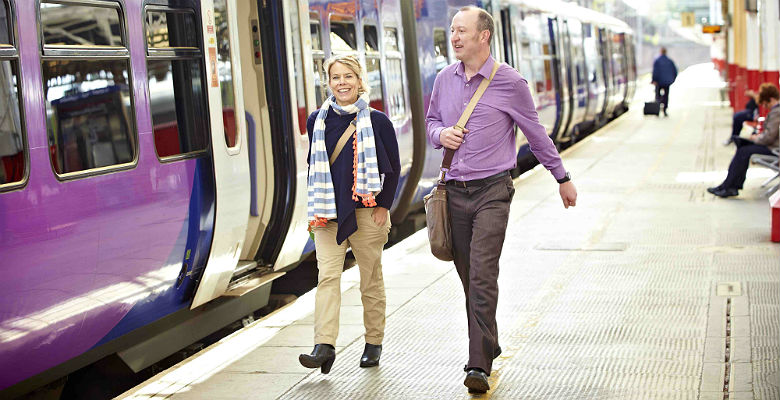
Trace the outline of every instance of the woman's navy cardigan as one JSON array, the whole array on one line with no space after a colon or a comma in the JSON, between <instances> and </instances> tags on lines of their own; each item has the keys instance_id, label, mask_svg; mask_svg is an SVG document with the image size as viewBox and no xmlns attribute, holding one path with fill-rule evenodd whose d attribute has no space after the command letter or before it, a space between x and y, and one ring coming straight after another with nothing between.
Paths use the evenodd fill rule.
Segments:
<instances>
[{"instance_id":1,"label":"woman's navy cardigan","mask_svg":"<svg viewBox=\"0 0 780 400\"><path fill-rule=\"evenodd\" d=\"M389 210L393 202L399 182L400 163L397 139L392 123L386 115L379 111L371 110L371 121L375 139L379 173L384 176L381 192L376 197L376 204ZM353 145L354 139L352 135L331 167L337 213L337 219L338 227L336 239L339 245L358 229L355 213L356 208L363 208L362 202L352 200L353 170ZM338 140L347 128L349 123L355 118L356 114L339 115L330 107L325 122L325 141L327 152L329 157L335 149ZM308 118L307 125L310 147L313 137L314 124L319 110L315 110ZM310 149L306 162L310 161Z\"/></svg>"}]
</instances>

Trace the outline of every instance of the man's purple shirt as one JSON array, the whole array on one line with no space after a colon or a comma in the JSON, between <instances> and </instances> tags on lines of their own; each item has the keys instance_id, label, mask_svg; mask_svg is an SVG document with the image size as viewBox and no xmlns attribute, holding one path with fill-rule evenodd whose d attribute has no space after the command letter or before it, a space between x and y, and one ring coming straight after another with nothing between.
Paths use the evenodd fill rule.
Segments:
<instances>
[{"instance_id":1,"label":"man's purple shirt","mask_svg":"<svg viewBox=\"0 0 780 400\"><path fill-rule=\"evenodd\" d=\"M562 161L553 143L540 123L527 82L516 70L505 64L500 64L495 76L475 108L465 127L470 132L465 135L465 140L455 153L451 167L446 176L447 180L465 181L484 178L515 167L517 159L514 125L518 126L527 139L531 150L538 160L558 179L563 178L565 173ZM495 60L490 56L476 75L467 82L463 62L448 65L436 77L426 119L428 140L436 149L442 148L439 138L442 130L455 125L482 80L490 77Z\"/></svg>"}]
</instances>

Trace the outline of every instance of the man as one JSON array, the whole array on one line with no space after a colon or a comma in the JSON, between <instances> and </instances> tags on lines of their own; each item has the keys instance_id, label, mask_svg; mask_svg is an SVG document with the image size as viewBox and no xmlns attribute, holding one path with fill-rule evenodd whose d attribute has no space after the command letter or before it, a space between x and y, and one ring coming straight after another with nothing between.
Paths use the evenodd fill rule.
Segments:
<instances>
[{"instance_id":1,"label":"man","mask_svg":"<svg viewBox=\"0 0 780 400\"><path fill-rule=\"evenodd\" d=\"M660 56L656 58L653 64L652 79L652 84L656 86L656 100L664 105L663 110L664 116L668 116L669 87L675 81L677 74L677 69L674 63L670 58L666 56L667 51L666 47L662 47Z\"/></svg>"},{"instance_id":2,"label":"man","mask_svg":"<svg viewBox=\"0 0 780 400\"><path fill-rule=\"evenodd\" d=\"M451 167L446 175L449 210L452 226L454 261L465 292L469 335L469 359L465 369L467 373L464 383L472 393L489 391L487 376L491 374L492 360L500 354L496 322L498 263L505 236L511 199L514 193L513 183L508 171L516 166L514 124L518 125L527 138L534 154L560 183L559 191L565 207L575 206L577 193L551 139L540 124L526 80L505 63L500 66L463 130L454 127L481 81L489 77L496 62L490 55L490 44L494 34L494 23L490 14L481 9L469 6L462 8L453 18L451 28L451 44L459 62L445 67L436 78L427 117L427 133L429 142L437 149L444 147L456 150Z\"/></svg>"},{"instance_id":3,"label":"man","mask_svg":"<svg viewBox=\"0 0 780 400\"><path fill-rule=\"evenodd\" d=\"M760 87L758 97L758 104L771 110L764 121L763 132L752 135L750 140L739 137L733 137L737 150L730 163L726 179L719 186L708 188L707 191L719 197L725 198L738 195L738 191L743 188L751 156L755 154L768 155L773 155L772 149L776 149L780 144L780 91L773 83L763 83Z\"/></svg>"}]
</instances>

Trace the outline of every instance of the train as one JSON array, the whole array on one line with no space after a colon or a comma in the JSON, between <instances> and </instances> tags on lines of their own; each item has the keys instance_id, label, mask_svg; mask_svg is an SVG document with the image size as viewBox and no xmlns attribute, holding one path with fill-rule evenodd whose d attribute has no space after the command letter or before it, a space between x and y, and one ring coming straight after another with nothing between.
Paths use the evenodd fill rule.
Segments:
<instances>
[{"instance_id":1,"label":"train","mask_svg":"<svg viewBox=\"0 0 780 400\"><path fill-rule=\"evenodd\" d=\"M391 214L393 224L400 227L421 211L423 198L436 183L442 154L427 145L424 121L436 73L455 60L449 40L451 17L465 4L485 8L497 21L492 56L516 68L529 84L541 122L558 148L567 148L627 110L637 86L633 31L619 20L571 4L549 0L0 0L0 343L0 396L14 398L106 357L116 356L136 373L268 303L272 282L293 269L315 249L307 233L306 188L308 142L304 119L327 97L323 61L334 53L357 53L366 66L372 106L386 113L395 126L401 157L401 178ZM518 131L515 177L537 164L522 134Z\"/></svg>"}]
</instances>

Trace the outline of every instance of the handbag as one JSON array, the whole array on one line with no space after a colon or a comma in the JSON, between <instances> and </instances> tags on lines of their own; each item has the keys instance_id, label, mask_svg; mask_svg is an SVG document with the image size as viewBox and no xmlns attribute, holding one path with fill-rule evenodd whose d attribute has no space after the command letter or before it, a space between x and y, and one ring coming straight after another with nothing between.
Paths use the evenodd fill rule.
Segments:
<instances>
[{"instance_id":1,"label":"handbag","mask_svg":"<svg viewBox=\"0 0 780 400\"><path fill-rule=\"evenodd\" d=\"M449 213L445 179L446 172L450 169L455 150L445 148L445 154L440 169L441 173L439 181L429 194L424 197L424 203L429 241L432 254L441 261L450 261L454 260L453 251L451 225ZM495 62L489 78L483 79L454 128L462 131L481 97L494 77L499 66L499 62Z\"/></svg>"}]
</instances>

